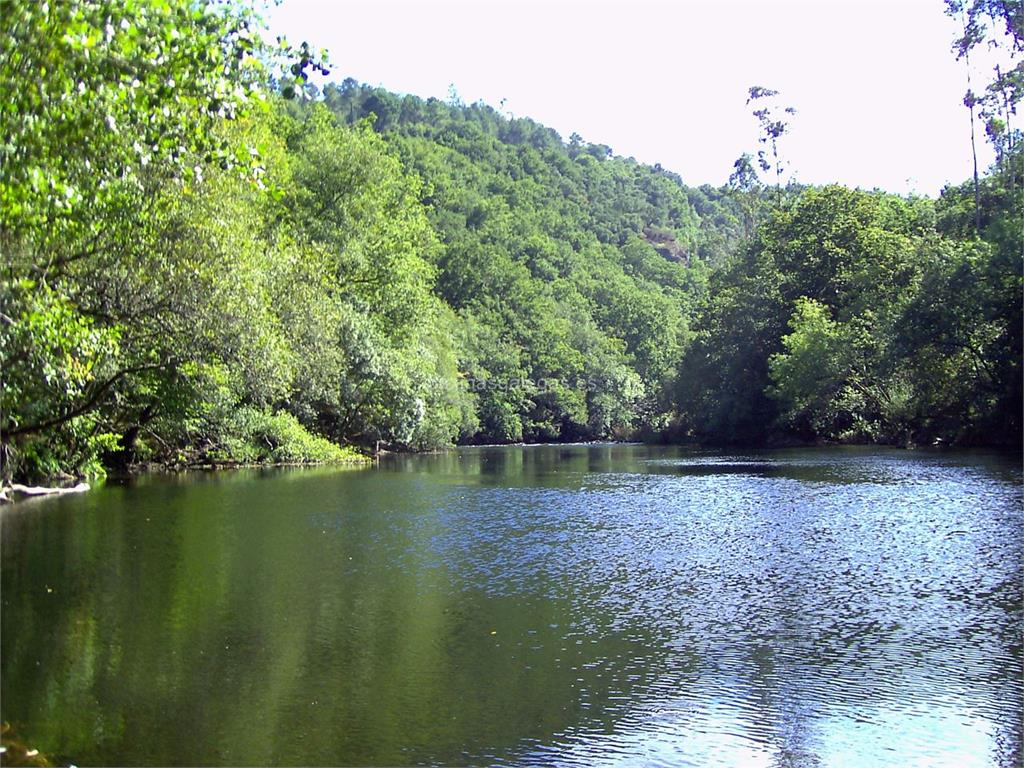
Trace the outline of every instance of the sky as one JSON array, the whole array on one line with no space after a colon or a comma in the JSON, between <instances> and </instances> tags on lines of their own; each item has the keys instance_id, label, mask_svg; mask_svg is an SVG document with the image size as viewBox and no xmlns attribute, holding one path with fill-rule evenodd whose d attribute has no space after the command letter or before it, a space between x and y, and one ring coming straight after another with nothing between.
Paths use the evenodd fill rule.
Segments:
<instances>
[{"instance_id":1,"label":"sky","mask_svg":"<svg viewBox=\"0 0 1024 768\"><path fill-rule=\"evenodd\" d=\"M464 104L480 100L517 117L529 117L558 131L565 140L575 131L587 141L609 145L618 154L674 171L689 185L725 183L738 156L759 150L757 122L746 104L748 87L758 85L778 90L784 103L797 109L779 151L797 182L820 184L836 182L855 187L935 196L947 182L960 183L972 174L968 113L961 103L967 85L964 67L950 52L956 24L943 14L943 0L701 0L610 2L599 0L476 0L285 0L269 13L271 32L328 49L333 67L329 81L348 77L397 92L447 100L453 85ZM979 125L979 161L982 169L992 160Z\"/></svg>"}]
</instances>

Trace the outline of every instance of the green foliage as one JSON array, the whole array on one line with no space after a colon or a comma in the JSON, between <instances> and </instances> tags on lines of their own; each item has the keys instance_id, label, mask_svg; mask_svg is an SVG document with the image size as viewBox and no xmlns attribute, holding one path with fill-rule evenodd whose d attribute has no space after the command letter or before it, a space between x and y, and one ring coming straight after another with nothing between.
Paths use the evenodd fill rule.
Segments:
<instances>
[{"instance_id":1,"label":"green foliage","mask_svg":"<svg viewBox=\"0 0 1024 768\"><path fill-rule=\"evenodd\" d=\"M77 313L71 303L44 285L38 286L29 281L3 285L3 306L10 311L21 311L13 317L3 316L4 333L0 334L0 355L4 362L3 385L0 389L0 407L5 435L23 435L20 450L5 446L5 462L8 472L19 471L31 476L60 474L65 467L81 465L84 474L99 475L96 455L109 441L97 422L81 405L102 396L113 381L111 359L118 354L118 329L98 327L92 320Z\"/></svg>"},{"instance_id":2,"label":"green foliage","mask_svg":"<svg viewBox=\"0 0 1024 768\"><path fill-rule=\"evenodd\" d=\"M843 371L842 353L845 345L840 329L832 319L828 308L815 300L802 297L797 300L790 326L792 332L780 339L784 351L769 357L769 373L773 384L768 393L781 404L783 417L791 422L809 418L813 432L824 431L830 425L821 421L834 416L830 411L840 387Z\"/></svg>"},{"instance_id":3,"label":"green foliage","mask_svg":"<svg viewBox=\"0 0 1024 768\"><path fill-rule=\"evenodd\" d=\"M269 101L258 59L273 55L260 41L256 18L241 5L185 2L107 2L29 3L6 1L2 17L11 45L0 55L0 92L5 140L0 235L5 261L2 285L4 379L2 420L4 475L41 476L96 467L101 456L114 463L173 457L217 436L188 428L210 421L204 407L287 407L303 351L285 331L275 276L317 243L278 219L279 188L265 193L269 165L278 184L288 184L291 172L276 110L248 108ZM403 210L417 210L411 194L367 218L395 222L390 232L365 229L368 237L390 236L372 257L382 261L402 253ZM293 83L317 65L309 48L294 49ZM418 306L397 280L392 302L407 314ZM430 297L426 280L420 277L418 295ZM386 172L401 177L392 159ZM363 295L364 307L381 297ZM216 386L205 372L219 371ZM366 178L363 191L378 182ZM341 274L329 272L335 286Z\"/></svg>"},{"instance_id":4,"label":"green foliage","mask_svg":"<svg viewBox=\"0 0 1024 768\"><path fill-rule=\"evenodd\" d=\"M295 417L286 412L273 413L247 407L234 411L212 448L205 452L204 460L216 463L224 462L249 464L256 463L336 463L365 461L365 458L350 448L343 448L306 430Z\"/></svg>"},{"instance_id":5,"label":"green foliage","mask_svg":"<svg viewBox=\"0 0 1024 768\"><path fill-rule=\"evenodd\" d=\"M0 351L3 361L0 425L4 479L124 469L139 461L257 463L343 460L352 445L428 450L460 442L575 440L664 433L703 440L757 442L781 436L834 440L1014 442L1021 432L1021 157L1004 100L998 166L977 184L948 188L937 202L831 187L782 189L777 145L792 111L766 108L767 88L750 92L778 187L771 204L747 154L740 158L727 188L686 188L677 175L624 158L573 133L568 142L530 119L509 119L486 105L401 96L346 80L316 96L305 71L324 68L308 46L263 45L258 18L240 4L183 0L70 0L56 4L0 0L8 44L0 54L0 120L4 173L0 179ZM272 81L268 68L280 54L294 60L286 76ZM1007 96L1005 77L991 94Z\"/></svg>"},{"instance_id":6,"label":"green foliage","mask_svg":"<svg viewBox=\"0 0 1024 768\"><path fill-rule=\"evenodd\" d=\"M20 232L26 228L63 223L84 226L95 214L95 207L111 205L121 186L134 183L147 165L156 164L180 174L194 174L195 159L209 156L225 163L234 156L214 129L219 122L245 108L253 96L252 84L260 45L250 12L234 4L207 5L178 0L168 2L77 0L47 2L4 0L0 14L6 43L0 66L4 174L0 182L0 207L4 229Z\"/></svg>"},{"instance_id":7,"label":"green foliage","mask_svg":"<svg viewBox=\"0 0 1024 768\"><path fill-rule=\"evenodd\" d=\"M54 411L86 395L92 386L106 378L110 358L118 353L118 328L99 328L92 319L78 314L72 304L47 286L24 281L10 287L4 298L4 306L21 308L20 316L7 319L7 332L0 336L0 350L8 367L0 400L9 431L26 430L50 419Z\"/></svg>"},{"instance_id":8,"label":"green foliage","mask_svg":"<svg viewBox=\"0 0 1024 768\"><path fill-rule=\"evenodd\" d=\"M790 205L774 210L747 251L714 279L711 294L697 324L696 341L685 357L678 394L684 431L703 438L724 441L758 441L781 435L844 441L921 442L935 441L1016 443L1020 441L1021 361L1021 238L1019 225L1020 195L1007 186L1008 170L998 169L985 182L985 241L974 240L970 186L948 189L934 207L927 201L832 187L807 190Z\"/></svg>"},{"instance_id":9,"label":"green foliage","mask_svg":"<svg viewBox=\"0 0 1024 768\"><path fill-rule=\"evenodd\" d=\"M479 430L471 439L490 442L599 438L628 433L643 423L668 421L673 407L667 393L688 340L688 315L696 297L706 288L707 268L699 252L717 260L738 235L736 229L724 236L703 225L678 177L613 155L605 145L589 145L576 135L565 145L554 132L527 119L508 119L486 105L447 104L389 93L348 80L324 89L324 102L340 119L353 124L368 118L410 168L424 179L422 198L444 247L436 252L436 293L458 311L466 330L457 347L461 366L475 389ZM709 220L729 205L719 193L700 197Z\"/></svg>"}]
</instances>

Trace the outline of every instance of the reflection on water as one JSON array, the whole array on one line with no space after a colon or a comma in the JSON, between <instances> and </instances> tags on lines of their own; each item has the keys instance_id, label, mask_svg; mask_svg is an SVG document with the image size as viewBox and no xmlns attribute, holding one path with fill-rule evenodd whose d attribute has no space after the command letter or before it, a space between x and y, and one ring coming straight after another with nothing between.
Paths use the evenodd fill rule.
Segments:
<instances>
[{"instance_id":1,"label":"reflection on water","mask_svg":"<svg viewBox=\"0 0 1024 768\"><path fill-rule=\"evenodd\" d=\"M1024 519L1019 464L992 456L841 449L714 455L638 446L552 446L467 449L433 456L391 457L372 470L262 472L165 478L17 507L2 514L2 716L50 755L80 764L492 764L800 766L1017 765L1021 759L1021 638Z\"/></svg>"}]
</instances>

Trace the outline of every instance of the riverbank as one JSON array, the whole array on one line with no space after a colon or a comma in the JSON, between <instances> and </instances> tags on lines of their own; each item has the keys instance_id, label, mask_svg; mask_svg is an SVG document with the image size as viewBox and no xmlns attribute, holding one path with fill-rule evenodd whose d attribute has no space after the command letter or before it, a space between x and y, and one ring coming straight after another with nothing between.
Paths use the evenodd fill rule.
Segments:
<instances>
[{"instance_id":1,"label":"riverbank","mask_svg":"<svg viewBox=\"0 0 1024 768\"><path fill-rule=\"evenodd\" d=\"M251 462L226 460L184 463L180 462L146 462L134 464L119 472L113 471L103 475L101 479L128 479L150 474L174 474L196 471L222 471L248 469L268 469L294 467L357 466L373 464L374 459L349 448L345 448L342 455L330 460L312 461ZM66 476L43 478L41 485L30 485L19 483L5 483L0 486L0 506L32 499L88 492L93 486L83 477L70 478ZM73 485L67 485L72 480L78 481ZM63 485L58 483L65 480Z\"/></svg>"},{"instance_id":2,"label":"riverbank","mask_svg":"<svg viewBox=\"0 0 1024 768\"><path fill-rule=\"evenodd\" d=\"M372 464L382 456L435 454L460 449L535 448L554 446L567 448L607 445L626 446L639 445L686 448L699 451L774 450L794 449L821 450L836 448L860 448L865 449L892 448L909 451L927 451L985 450L1000 454L1017 452L1017 447L996 444L978 445L958 445L939 440L929 443L882 443L805 440L789 436L777 436L756 444L730 444L718 445L690 440L668 442L649 440L607 440L560 442L525 442L498 444L476 443L454 445L432 451L390 450L378 448L372 455L363 454L350 447L341 448L334 458L323 460L275 461L220 460L182 461L152 461L135 463L120 471L109 471L99 478L63 475L39 479L40 485L9 483L0 484L0 505L42 497L86 492L92 488L87 480L105 479L128 480L147 475L178 474L188 472L219 472L233 470L344 466L364 466Z\"/></svg>"}]
</instances>

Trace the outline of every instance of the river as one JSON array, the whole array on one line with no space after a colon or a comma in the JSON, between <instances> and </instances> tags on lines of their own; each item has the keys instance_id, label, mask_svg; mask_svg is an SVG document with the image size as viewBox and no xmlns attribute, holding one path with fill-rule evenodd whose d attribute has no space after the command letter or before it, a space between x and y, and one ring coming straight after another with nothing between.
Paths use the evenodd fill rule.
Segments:
<instances>
[{"instance_id":1,"label":"river","mask_svg":"<svg viewBox=\"0 0 1024 768\"><path fill-rule=\"evenodd\" d=\"M79 765L407 765L982 766L1019 766L1022 752L1022 595L1024 580L1024 517L1020 460L982 453L938 453L854 448L721 453L627 445L466 448L440 455L391 457L368 469L290 469L150 477L128 484L109 483L84 495L20 503L1 512L0 716L20 738L54 760Z\"/></svg>"}]
</instances>

